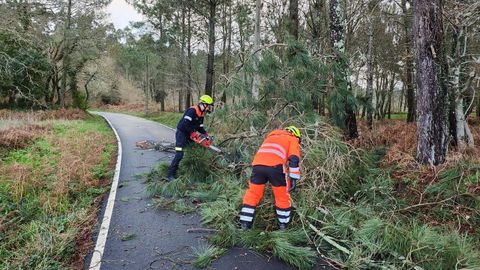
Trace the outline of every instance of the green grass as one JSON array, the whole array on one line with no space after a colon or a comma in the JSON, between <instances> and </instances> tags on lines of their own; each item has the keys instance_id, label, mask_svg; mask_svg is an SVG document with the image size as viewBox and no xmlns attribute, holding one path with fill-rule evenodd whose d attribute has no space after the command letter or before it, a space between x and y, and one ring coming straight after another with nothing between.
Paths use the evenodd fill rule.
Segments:
<instances>
[{"instance_id":1,"label":"green grass","mask_svg":"<svg viewBox=\"0 0 480 270\"><path fill-rule=\"evenodd\" d=\"M394 120L406 120L407 118L407 113L392 113L391 115L391 119Z\"/></svg>"},{"instance_id":2,"label":"green grass","mask_svg":"<svg viewBox=\"0 0 480 270\"><path fill-rule=\"evenodd\" d=\"M105 179L111 176L109 165L112 156L116 147L111 132L105 122L100 117L90 117L83 121L53 121L54 128L52 132L39 139L25 149L8 151L0 160L0 167L7 172L9 168L17 168L17 174L11 173L0 175L0 225L1 229L0 238L0 269L70 269L79 252L85 252L77 249L76 237L80 232L85 233L84 228L95 217L95 200L109 189L99 182L109 183ZM64 164L70 160L82 162L81 157L76 157L77 150L87 151L86 145L80 145L78 150L70 147L85 142L78 138L86 138L90 136L99 136L91 139L102 139L106 141L97 141L98 145L104 148L99 157L101 161L91 168L92 182L88 183L84 182L84 172L76 170L84 167L79 164ZM62 159L66 157L64 150L69 152L67 161Z\"/></svg>"}]
</instances>

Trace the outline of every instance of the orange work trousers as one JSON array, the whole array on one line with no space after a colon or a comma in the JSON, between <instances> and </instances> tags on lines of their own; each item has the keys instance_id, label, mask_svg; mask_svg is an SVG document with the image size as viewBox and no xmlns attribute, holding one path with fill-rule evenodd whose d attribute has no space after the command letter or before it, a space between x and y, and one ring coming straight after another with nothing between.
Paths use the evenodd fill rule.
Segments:
<instances>
[{"instance_id":1,"label":"orange work trousers","mask_svg":"<svg viewBox=\"0 0 480 270\"><path fill-rule=\"evenodd\" d=\"M242 222L253 223L254 216L256 207L262 199L266 183L269 181L272 187L275 199L276 212L279 223L288 224L291 216L291 199L288 190L290 186L290 182L285 173L285 167L282 165L273 166L254 165L248 189L244 195L242 209L240 215L240 219Z\"/></svg>"}]
</instances>

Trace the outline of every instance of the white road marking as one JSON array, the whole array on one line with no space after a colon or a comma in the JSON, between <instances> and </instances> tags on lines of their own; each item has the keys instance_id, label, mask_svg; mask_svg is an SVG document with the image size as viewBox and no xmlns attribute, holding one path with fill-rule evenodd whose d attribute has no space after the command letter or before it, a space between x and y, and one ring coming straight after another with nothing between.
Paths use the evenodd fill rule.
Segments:
<instances>
[{"instance_id":1,"label":"white road marking","mask_svg":"<svg viewBox=\"0 0 480 270\"><path fill-rule=\"evenodd\" d=\"M114 132L117 140L118 146L118 153L116 165L112 184L106 207L105 211L98 236L96 243L95 249L94 249L89 269L98 270L100 269L104 250L106 243L108 232L113 210L118 184L122 158L122 145L118 133L112 124L105 116L101 115L108 123Z\"/></svg>"}]
</instances>

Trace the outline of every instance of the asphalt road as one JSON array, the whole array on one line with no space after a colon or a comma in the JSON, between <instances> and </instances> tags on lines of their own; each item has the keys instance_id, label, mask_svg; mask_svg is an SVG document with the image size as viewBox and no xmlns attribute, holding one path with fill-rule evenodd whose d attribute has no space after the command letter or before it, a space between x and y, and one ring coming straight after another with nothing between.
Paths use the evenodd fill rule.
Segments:
<instances>
[{"instance_id":1,"label":"asphalt road","mask_svg":"<svg viewBox=\"0 0 480 270\"><path fill-rule=\"evenodd\" d=\"M146 186L143 179L139 175L147 173L159 162L169 161L174 155L157 151L142 150L135 148L135 142L146 140L163 140L174 141L174 131L155 122L127 115L114 113L98 113L109 120L118 133L122 146L122 160L118 188L116 195L106 243L101 259L101 270L137 269L197 269L190 263L194 257L193 248L208 244L206 233L188 233L187 229L203 227L197 213L182 215L166 209L157 209L152 206L152 201L146 194ZM280 270L293 268L274 258L267 257L242 248L232 248L207 269L266 270ZM85 270L89 268L93 250L85 260ZM100 222L106 209L104 202L99 218Z\"/></svg>"}]
</instances>

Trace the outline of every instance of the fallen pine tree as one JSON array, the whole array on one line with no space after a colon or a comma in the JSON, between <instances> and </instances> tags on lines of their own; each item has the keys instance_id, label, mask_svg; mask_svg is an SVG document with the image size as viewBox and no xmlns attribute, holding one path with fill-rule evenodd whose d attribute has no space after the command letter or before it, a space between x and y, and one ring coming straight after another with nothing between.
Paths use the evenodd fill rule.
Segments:
<instances>
[{"instance_id":1,"label":"fallen pine tree","mask_svg":"<svg viewBox=\"0 0 480 270\"><path fill-rule=\"evenodd\" d=\"M209 239L213 245L224 248L238 245L269 253L300 269L311 269L320 257L327 259L336 267L350 269L452 269L456 268L477 269L480 265L478 232L465 230L465 226L476 228L479 224L479 204L478 193L469 193L472 182L478 181L478 164L470 163L467 154L462 161L448 163L424 191L422 203L405 188L403 192L399 192L399 185L406 185L413 190L423 182L421 171L426 169L419 166L417 175L411 172L405 175L419 177L398 180L397 172L404 169L397 164L386 164L385 159L388 146L381 146L367 150L350 145L343 141L340 131L321 121L316 124L304 125L303 156L302 167L304 174L297 191L292 194L295 213L289 229L285 232L277 231L276 219L272 194L268 188L262 202L258 207L253 230L244 232L239 229L239 212L251 169L248 165L256 149L262 143L263 133L247 132L228 141L222 145L238 158L235 164L207 150L196 147L190 148L182 164L179 179L172 182L161 181L169 164L163 164L149 176L149 190L152 195L163 198L159 204L184 213L191 211L193 206L199 209L204 223L218 232ZM456 220L463 217L461 227L455 224Z\"/></svg>"}]
</instances>

